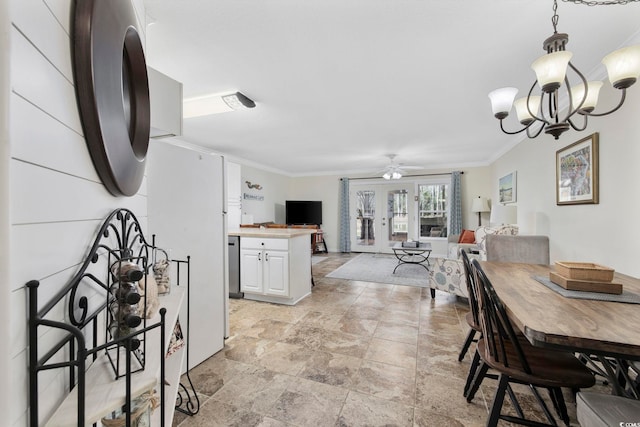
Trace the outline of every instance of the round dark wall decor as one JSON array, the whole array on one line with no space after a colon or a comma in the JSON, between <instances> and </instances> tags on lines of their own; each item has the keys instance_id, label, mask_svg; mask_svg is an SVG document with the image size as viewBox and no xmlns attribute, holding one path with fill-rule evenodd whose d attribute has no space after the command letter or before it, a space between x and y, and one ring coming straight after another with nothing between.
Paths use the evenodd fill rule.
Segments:
<instances>
[{"instance_id":1,"label":"round dark wall decor","mask_svg":"<svg viewBox=\"0 0 640 427\"><path fill-rule=\"evenodd\" d=\"M137 26L136 16L130 0L75 0L73 22L73 56L76 93L85 139L94 165L107 190L115 196L131 196L136 194L143 180L150 128L150 112L148 78L144 53Z\"/></svg>"}]
</instances>

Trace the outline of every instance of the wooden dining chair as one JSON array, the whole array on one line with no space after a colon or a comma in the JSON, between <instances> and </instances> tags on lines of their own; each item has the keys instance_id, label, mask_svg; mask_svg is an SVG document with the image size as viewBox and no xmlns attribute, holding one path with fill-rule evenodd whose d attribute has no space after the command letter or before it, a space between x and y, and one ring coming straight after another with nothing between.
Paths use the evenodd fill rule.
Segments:
<instances>
[{"instance_id":1,"label":"wooden dining chair","mask_svg":"<svg viewBox=\"0 0 640 427\"><path fill-rule=\"evenodd\" d=\"M462 361L464 358L470 346L475 340L476 334L481 334L481 329L479 319L479 313L474 289L473 276L471 273L471 265L467 253L464 249L461 249L459 254L462 259L468 294L468 298L470 310L465 317L465 319L470 329L464 342L462 348L458 357L458 361Z\"/></svg>"},{"instance_id":2,"label":"wooden dining chair","mask_svg":"<svg viewBox=\"0 0 640 427\"><path fill-rule=\"evenodd\" d=\"M595 382L593 374L571 353L533 346L523 336L516 333L509 319L504 306L477 260L471 262L476 286L482 336L478 341L477 348L481 361L467 396L467 401L471 401L478 389L481 380L490 368L498 372L498 385L486 426L496 426L500 419L517 424L532 425L545 425L525 418L520 407L516 405L517 417L503 414L502 410L505 394L510 383L528 384L532 391L538 387L547 389L556 411L564 423L569 427L569 419L561 388L577 390L593 386ZM546 404L535 391L534 395L551 426L557 425Z\"/></svg>"}]
</instances>

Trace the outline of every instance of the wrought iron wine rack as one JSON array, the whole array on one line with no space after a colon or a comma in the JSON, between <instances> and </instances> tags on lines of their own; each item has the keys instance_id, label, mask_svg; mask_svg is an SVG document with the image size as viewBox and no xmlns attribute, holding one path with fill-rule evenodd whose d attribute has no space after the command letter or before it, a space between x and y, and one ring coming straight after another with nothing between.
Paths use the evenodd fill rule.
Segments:
<instances>
[{"instance_id":1,"label":"wrought iron wine rack","mask_svg":"<svg viewBox=\"0 0 640 427\"><path fill-rule=\"evenodd\" d=\"M67 370L69 394L65 401L76 401L68 406L76 409L75 425L82 427L99 422L94 415L87 417L87 390L97 385L87 381L89 370L100 371L101 379L123 391L110 402L99 402L106 405L103 415L121 407L125 417L126 427L131 426L131 401L141 393L140 388L160 388L160 426L165 427L165 361L168 333L173 331L174 324L167 323L166 297L161 298L159 314L130 333L115 337L108 333L109 322L114 318L108 307L117 300L113 292L118 280L111 271L109 266L126 261L137 264L145 276L161 251L166 256L167 252L155 246L155 236L149 244L135 215L129 209L116 209L105 219L83 263L73 277L47 302L39 308L38 295L39 282L34 280L27 282L29 311L29 401L30 426L39 427L39 374L58 369ZM176 395L176 409L191 416L199 412L199 401L189 374L189 306L190 256L185 260L170 260L176 267L176 292L172 299L181 301L185 287L180 288L180 265L186 265L187 325L186 334L187 384L180 383ZM40 348L39 337L52 330L57 331L58 340L46 348ZM146 369L151 361L159 366L158 370ZM137 351L133 349L132 340L141 340ZM120 372L120 357L124 357L124 373ZM66 316L52 315L65 309L66 304ZM109 351L116 351L116 364ZM158 337L157 347L153 341L149 337ZM172 317L177 323L177 313L172 313ZM106 270L106 278L101 280L102 274ZM177 303L173 311L180 309ZM106 331L100 334L101 326ZM62 410L60 406L54 416Z\"/></svg>"}]
</instances>

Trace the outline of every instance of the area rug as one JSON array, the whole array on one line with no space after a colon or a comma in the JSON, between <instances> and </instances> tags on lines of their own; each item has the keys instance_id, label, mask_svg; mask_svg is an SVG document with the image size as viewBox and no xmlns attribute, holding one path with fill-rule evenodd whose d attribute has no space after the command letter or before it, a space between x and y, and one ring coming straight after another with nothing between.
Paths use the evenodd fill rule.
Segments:
<instances>
[{"instance_id":1,"label":"area rug","mask_svg":"<svg viewBox=\"0 0 640 427\"><path fill-rule=\"evenodd\" d=\"M375 254L361 254L330 273L325 277L380 283L399 285L406 285L420 287L429 287L429 273L423 266L407 264L402 265L393 273L398 261L393 255Z\"/></svg>"}]
</instances>

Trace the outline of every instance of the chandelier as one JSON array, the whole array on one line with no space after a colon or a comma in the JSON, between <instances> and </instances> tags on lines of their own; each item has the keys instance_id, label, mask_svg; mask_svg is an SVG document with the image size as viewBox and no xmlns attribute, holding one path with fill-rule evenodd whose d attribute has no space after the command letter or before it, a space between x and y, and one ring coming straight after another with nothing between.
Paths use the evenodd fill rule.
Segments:
<instances>
[{"instance_id":1,"label":"chandelier","mask_svg":"<svg viewBox=\"0 0 640 427\"><path fill-rule=\"evenodd\" d=\"M618 105L606 112L594 113L602 83L601 81L587 81L584 75L570 62L573 53L564 49L568 42L568 34L557 32L558 15L557 10L557 0L554 0L552 21L554 33L544 41L543 48L547 53L533 62L531 66L537 77L526 97L515 100L518 89L511 87L500 88L489 93L493 114L500 122L500 128L504 133L512 135L525 131L529 138L535 138L541 134L542 130L558 139L560 135L571 128L579 132L586 128L589 116L605 116L618 110L625 101L627 88L634 84L640 75L640 44L619 49L607 55L602 61L606 68L611 85L622 92ZM516 131L507 131L503 125L503 121L509 114L514 105L518 120L524 127ZM567 97L569 101L566 113L560 115L559 104L562 89L562 96ZM571 86L567 74L568 68L576 75L580 83ZM613 4L613 1L595 3L576 0L564 0L587 4ZM539 88L539 94L533 94L537 84ZM581 122L576 121L577 116L582 116ZM533 129L536 123L540 124L539 128ZM620 5L627 2L619 0Z\"/></svg>"}]
</instances>

